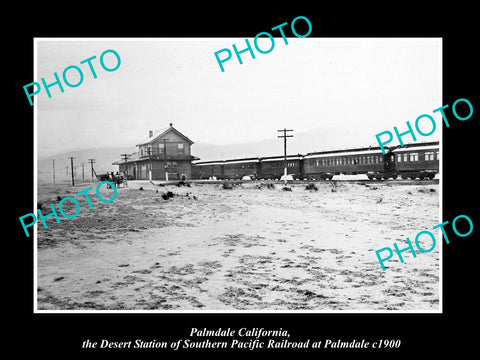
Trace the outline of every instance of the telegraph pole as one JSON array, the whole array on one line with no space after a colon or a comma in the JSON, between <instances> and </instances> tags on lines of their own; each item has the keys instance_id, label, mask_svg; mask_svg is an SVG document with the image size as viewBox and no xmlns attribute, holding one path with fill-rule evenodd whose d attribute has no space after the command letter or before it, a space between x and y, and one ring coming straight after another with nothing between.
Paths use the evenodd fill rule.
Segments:
<instances>
[{"instance_id":1,"label":"telegraph pole","mask_svg":"<svg viewBox=\"0 0 480 360\"><path fill-rule=\"evenodd\" d=\"M69 158L71 161L71 170L72 186L76 185L74 183L74 175L73 171L74 171L73 165L73 161L74 157L69 157Z\"/></svg>"},{"instance_id":2,"label":"telegraph pole","mask_svg":"<svg viewBox=\"0 0 480 360\"><path fill-rule=\"evenodd\" d=\"M283 132L283 135L277 136L279 138L284 138L284 178L285 186L287 183L287 137L293 137L293 135L287 135L287 132L291 132L294 130L288 130L285 128L281 130L277 130L277 132Z\"/></svg>"},{"instance_id":3,"label":"telegraph pole","mask_svg":"<svg viewBox=\"0 0 480 360\"><path fill-rule=\"evenodd\" d=\"M53 184L55 184L55 163L54 159L52 159L53 179Z\"/></svg>"},{"instance_id":4,"label":"telegraph pole","mask_svg":"<svg viewBox=\"0 0 480 360\"><path fill-rule=\"evenodd\" d=\"M128 169L127 162L128 154L121 154L122 157L124 157L125 163L125 187L128 187L127 181L128 179Z\"/></svg>"},{"instance_id":5,"label":"telegraph pole","mask_svg":"<svg viewBox=\"0 0 480 360\"><path fill-rule=\"evenodd\" d=\"M84 163L81 163L82 169L82 182L84 182Z\"/></svg>"},{"instance_id":6,"label":"telegraph pole","mask_svg":"<svg viewBox=\"0 0 480 360\"><path fill-rule=\"evenodd\" d=\"M91 177L93 181L94 172L93 165L95 163L95 159L88 159L88 160L91 165Z\"/></svg>"},{"instance_id":7,"label":"telegraph pole","mask_svg":"<svg viewBox=\"0 0 480 360\"><path fill-rule=\"evenodd\" d=\"M151 182L152 178L152 170L151 153L151 147L149 144L147 150L148 151L149 165L149 179Z\"/></svg>"},{"instance_id":8,"label":"telegraph pole","mask_svg":"<svg viewBox=\"0 0 480 360\"><path fill-rule=\"evenodd\" d=\"M168 184L168 174L167 157L167 153L166 140L171 140L166 138L165 138L163 139L164 143L164 153L165 171L165 175L166 181Z\"/></svg>"}]
</instances>

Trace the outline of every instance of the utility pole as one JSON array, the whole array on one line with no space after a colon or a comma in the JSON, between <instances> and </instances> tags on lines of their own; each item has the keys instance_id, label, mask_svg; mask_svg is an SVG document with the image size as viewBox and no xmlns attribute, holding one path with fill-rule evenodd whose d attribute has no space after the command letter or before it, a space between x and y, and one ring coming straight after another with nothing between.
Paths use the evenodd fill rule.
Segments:
<instances>
[{"instance_id":1,"label":"utility pole","mask_svg":"<svg viewBox=\"0 0 480 360\"><path fill-rule=\"evenodd\" d=\"M82 169L82 184L84 181L84 163L81 163Z\"/></svg>"},{"instance_id":2,"label":"utility pole","mask_svg":"<svg viewBox=\"0 0 480 360\"><path fill-rule=\"evenodd\" d=\"M73 161L74 157L69 157L69 158L71 161L71 170L72 186L76 185L74 183L74 175L73 171L74 171L73 165Z\"/></svg>"},{"instance_id":3,"label":"utility pole","mask_svg":"<svg viewBox=\"0 0 480 360\"><path fill-rule=\"evenodd\" d=\"M95 159L88 159L88 160L91 165L91 177L93 181L94 172L93 165L95 163Z\"/></svg>"},{"instance_id":4,"label":"utility pole","mask_svg":"<svg viewBox=\"0 0 480 360\"><path fill-rule=\"evenodd\" d=\"M287 137L293 137L293 135L287 135L287 132L291 132L294 130L288 130L285 128L281 130L277 130L277 132L283 132L283 135L277 136L279 138L284 138L284 180L286 186L287 184L287 141Z\"/></svg>"},{"instance_id":5,"label":"utility pole","mask_svg":"<svg viewBox=\"0 0 480 360\"><path fill-rule=\"evenodd\" d=\"M153 180L152 179L152 170L151 153L151 147L149 144L147 148L148 153L149 163L149 181Z\"/></svg>"},{"instance_id":6,"label":"utility pole","mask_svg":"<svg viewBox=\"0 0 480 360\"><path fill-rule=\"evenodd\" d=\"M125 187L128 187L127 181L128 179L128 167L127 162L128 154L121 154L122 157L124 157L125 163Z\"/></svg>"},{"instance_id":7,"label":"utility pole","mask_svg":"<svg viewBox=\"0 0 480 360\"><path fill-rule=\"evenodd\" d=\"M165 176L167 184L168 182L168 174L167 157L167 153L166 140L170 140L171 139L163 138L164 144L164 153L165 171Z\"/></svg>"},{"instance_id":8,"label":"utility pole","mask_svg":"<svg viewBox=\"0 0 480 360\"><path fill-rule=\"evenodd\" d=\"M55 184L55 163L54 159L52 159L53 179L53 184Z\"/></svg>"}]
</instances>

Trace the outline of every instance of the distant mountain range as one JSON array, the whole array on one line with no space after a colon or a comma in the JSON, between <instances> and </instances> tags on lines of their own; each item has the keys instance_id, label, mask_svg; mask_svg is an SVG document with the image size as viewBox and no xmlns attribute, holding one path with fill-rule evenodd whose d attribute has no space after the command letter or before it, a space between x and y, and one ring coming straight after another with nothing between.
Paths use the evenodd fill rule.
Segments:
<instances>
[{"instance_id":1,"label":"distant mountain range","mask_svg":"<svg viewBox=\"0 0 480 360\"><path fill-rule=\"evenodd\" d=\"M120 155L125 153L129 154L136 151L136 146L118 146L116 147L82 149L65 152L42 158L38 160L38 180L50 182L53 180L53 159L55 163L55 175L57 182L71 180L69 157L74 157L75 177L79 182L82 178L82 170L81 163L84 163L84 176L86 181L91 179L91 166L87 159L95 159L94 168L98 174L108 171L117 171L118 167L111 164L120 159ZM289 155L298 153L305 154L309 152L370 146L378 146L371 129L361 129L357 128L353 129L335 128L327 128L297 134L293 132L294 138L287 138L287 151ZM215 145L203 143L193 143L192 148L192 154L202 160L217 160L263 156L276 156L283 155L283 138L275 138L238 144L222 145Z\"/></svg>"}]
</instances>

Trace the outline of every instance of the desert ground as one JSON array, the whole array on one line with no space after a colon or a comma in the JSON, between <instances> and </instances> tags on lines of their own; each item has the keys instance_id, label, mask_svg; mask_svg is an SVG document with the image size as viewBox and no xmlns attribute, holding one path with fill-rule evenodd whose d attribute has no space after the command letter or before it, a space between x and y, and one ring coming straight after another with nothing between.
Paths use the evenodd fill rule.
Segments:
<instances>
[{"instance_id":1,"label":"desert ground","mask_svg":"<svg viewBox=\"0 0 480 360\"><path fill-rule=\"evenodd\" d=\"M439 182L399 181L315 182L316 190L305 190L306 183L290 184L291 191L283 191L281 182L268 187L266 181L245 182L226 190L220 183L192 183L188 186L158 186L159 182L129 181L127 188L119 187L117 197L112 203L100 203L95 194L96 184L66 185L38 184L38 202L47 213L49 202L58 209L59 200L91 186L95 189L89 192L94 210L89 209L83 196L77 197L81 207L79 215L73 219L60 218L60 225L51 217L47 219L48 230L39 223L37 227L37 310L154 310L171 311L192 310L335 311L396 310L439 311L440 273L439 235L435 250L414 257L408 252L403 253L406 263L401 263L396 255L384 265L388 268L383 272L374 251L398 243L401 248L408 236L413 242L416 234L439 223ZM106 198L112 197L112 190L102 186L100 192ZM64 211L74 213L72 202L65 202ZM161 196L169 191L175 196L165 199ZM432 243L424 242L423 247L428 249Z\"/></svg>"}]
</instances>

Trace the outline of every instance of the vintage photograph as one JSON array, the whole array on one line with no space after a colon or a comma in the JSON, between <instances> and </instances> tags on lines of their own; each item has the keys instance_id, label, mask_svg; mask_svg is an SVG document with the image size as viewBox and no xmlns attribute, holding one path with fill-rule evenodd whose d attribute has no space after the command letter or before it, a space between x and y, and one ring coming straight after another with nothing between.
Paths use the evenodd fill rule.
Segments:
<instances>
[{"instance_id":1,"label":"vintage photograph","mask_svg":"<svg viewBox=\"0 0 480 360\"><path fill-rule=\"evenodd\" d=\"M35 38L35 84L30 89L35 115L35 222L25 217L24 231L35 241L34 290L36 312L400 312L442 312L441 231L431 228L441 222L442 116L433 110L442 106L442 38L302 38L290 36L287 44L276 36L272 52L264 53L244 38ZM407 244L423 229L436 234L437 246L427 253ZM221 71L214 52L227 48L232 55ZM391 248L393 256L381 266L376 250ZM387 131L394 135L382 150L375 135ZM270 48L270 37L258 38L261 49ZM427 117L415 122L424 113L436 120L435 132ZM432 246L428 237L420 238L423 249Z\"/></svg>"}]
</instances>

